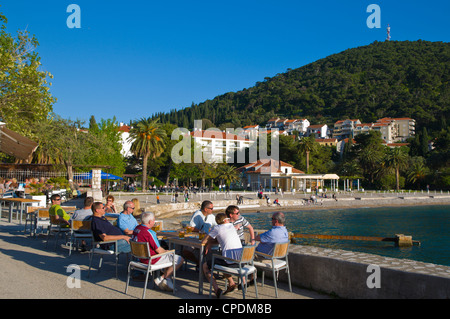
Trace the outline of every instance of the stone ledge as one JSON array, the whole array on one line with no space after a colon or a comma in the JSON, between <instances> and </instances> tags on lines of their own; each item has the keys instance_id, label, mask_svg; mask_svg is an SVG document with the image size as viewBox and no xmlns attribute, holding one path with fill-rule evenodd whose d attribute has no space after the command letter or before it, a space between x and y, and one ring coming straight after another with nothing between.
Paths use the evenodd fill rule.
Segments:
<instances>
[{"instance_id":1,"label":"stone ledge","mask_svg":"<svg viewBox=\"0 0 450 319\"><path fill-rule=\"evenodd\" d=\"M438 299L450 299L450 267L446 266L404 259L400 259L357 252L316 247L312 246L292 245L289 254L289 262L293 284L345 298L367 299L376 298L380 299L389 298L421 299L425 298ZM367 279L373 273L367 269L369 265L375 265L380 267L380 288L368 288ZM286 280L283 272L281 279Z\"/></svg>"}]
</instances>

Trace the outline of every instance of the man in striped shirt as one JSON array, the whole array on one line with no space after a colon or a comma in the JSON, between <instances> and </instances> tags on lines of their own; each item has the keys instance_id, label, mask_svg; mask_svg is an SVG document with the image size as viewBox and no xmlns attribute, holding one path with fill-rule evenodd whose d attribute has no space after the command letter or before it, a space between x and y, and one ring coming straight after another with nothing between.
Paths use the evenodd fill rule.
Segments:
<instances>
[{"instance_id":1,"label":"man in striped shirt","mask_svg":"<svg viewBox=\"0 0 450 319\"><path fill-rule=\"evenodd\" d=\"M225 212L228 218L230 218L230 222L232 223L235 228L240 239L242 244L244 245L245 243L244 232L244 227L248 228L250 235L250 243L251 245L255 244L255 236L253 227L251 225L244 217L240 215L240 212L238 207L234 205L229 205L231 206L228 206Z\"/></svg>"}]
</instances>

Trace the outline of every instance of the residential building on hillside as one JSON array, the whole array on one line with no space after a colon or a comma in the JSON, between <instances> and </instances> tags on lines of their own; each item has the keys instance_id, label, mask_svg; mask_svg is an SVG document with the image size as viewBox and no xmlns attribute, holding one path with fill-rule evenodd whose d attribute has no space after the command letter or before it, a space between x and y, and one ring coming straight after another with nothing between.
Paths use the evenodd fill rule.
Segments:
<instances>
[{"instance_id":1,"label":"residential building on hillside","mask_svg":"<svg viewBox=\"0 0 450 319\"><path fill-rule=\"evenodd\" d=\"M362 123L358 120L350 120L336 121L333 136L340 140L350 137L353 137L362 133L367 133L372 130L379 131L381 134L382 139L389 143L404 142L406 139L415 135L415 120L408 118L391 118L387 117L378 120L374 123Z\"/></svg>"},{"instance_id":2,"label":"residential building on hillside","mask_svg":"<svg viewBox=\"0 0 450 319\"><path fill-rule=\"evenodd\" d=\"M318 125L310 125L308 126L306 135L309 136L312 134L315 134L315 137L318 138L326 138L328 135L328 126L325 124L320 124Z\"/></svg>"},{"instance_id":3,"label":"residential building on hillside","mask_svg":"<svg viewBox=\"0 0 450 319\"><path fill-rule=\"evenodd\" d=\"M258 136L259 128L260 128L259 125L252 125L248 126L246 126L242 129L244 130L238 135L247 139L256 140Z\"/></svg>"},{"instance_id":4,"label":"residential building on hillside","mask_svg":"<svg viewBox=\"0 0 450 319\"><path fill-rule=\"evenodd\" d=\"M386 117L381 119L377 120L377 123L387 124L393 126L392 130L393 132L393 142L401 142L406 140L407 138L415 136L415 120L410 118L390 118ZM390 143L387 140L385 141Z\"/></svg>"},{"instance_id":5,"label":"residential building on hillside","mask_svg":"<svg viewBox=\"0 0 450 319\"><path fill-rule=\"evenodd\" d=\"M339 141L335 138L316 138L315 140L319 145L324 146L332 146L336 147L338 142Z\"/></svg>"},{"instance_id":6,"label":"residential building on hillside","mask_svg":"<svg viewBox=\"0 0 450 319\"><path fill-rule=\"evenodd\" d=\"M360 120L358 119L347 119L345 120L340 120L335 123L332 137L341 140L352 136L352 133L357 124L361 124Z\"/></svg>"},{"instance_id":7,"label":"residential building on hillside","mask_svg":"<svg viewBox=\"0 0 450 319\"><path fill-rule=\"evenodd\" d=\"M310 122L306 119L294 119L290 120L287 120L285 124L285 130L291 135L294 131L298 131L299 135L303 135L307 133L307 129L310 125Z\"/></svg>"},{"instance_id":8,"label":"residential building on hillside","mask_svg":"<svg viewBox=\"0 0 450 319\"><path fill-rule=\"evenodd\" d=\"M269 119L266 125L266 127L267 129L272 128L278 128L279 130L283 130L285 129L286 121L287 123L288 119L281 119L277 117L278 118L275 118Z\"/></svg>"}]
</instances>

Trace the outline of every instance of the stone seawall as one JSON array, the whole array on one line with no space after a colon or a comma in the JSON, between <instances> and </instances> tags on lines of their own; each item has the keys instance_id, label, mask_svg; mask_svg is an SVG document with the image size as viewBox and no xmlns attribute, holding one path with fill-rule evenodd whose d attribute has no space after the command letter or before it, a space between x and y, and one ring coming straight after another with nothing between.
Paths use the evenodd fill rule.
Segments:
<instances>
[{"instance_id":1,"label":"stone seawall","mask_svg":"<svg viewBox=\"0 0 450 319\"><path fill-rule=\"evenodd\" d=\"M300 245L291 245L289 257L292 284L344 298L355 299L450 299L450 267L404 259L399 259L357 252ZM279 275L281 280L286 281L284 273Z\"/></svg>"}]
</instances>

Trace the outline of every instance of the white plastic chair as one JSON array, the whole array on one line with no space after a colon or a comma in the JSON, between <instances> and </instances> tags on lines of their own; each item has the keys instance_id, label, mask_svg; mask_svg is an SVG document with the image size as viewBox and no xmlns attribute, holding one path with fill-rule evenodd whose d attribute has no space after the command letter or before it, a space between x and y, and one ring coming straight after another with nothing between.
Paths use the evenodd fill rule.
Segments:
<instances>
[{"instance_id":1,"label":"white plastic chair","mask_svg":"<svg viewBox=\"0 0 450 319\"><path fill-rule=\"evenodd\" d=\"M142 299L146 298L145 297L147 285L149 274L153 274L154 271L158 271L173 266L173 292L175 295L175 284L176 278L175 273L176 269L175 260L175 250L170 250L163 253L151 256L148 244L148 242L137 242L130 239L131 253L132 257L139 259L143 259L148 260L148 264L139 261L135 261L131 260L128 266L128 272L126 285L125 294L127 294L131 272L132 270L136 270L142 272L146 274ZM172 262L170 262L152 265L150 261L165 255L173 255Z\"/></svg>"},{"instance_id":2,"label":"white plastic chair","mask_svg":"<svg viewBox=\"0 0 450 319\"><path fill-rule=\"evenodd\" d=\"M287 273L289 287L289 291L292 292L288 259L288 254L289 242L284 243L275 243L272 254L266 254L256 251L256 256L260 256L265 259L260 259L258 258L254 260L254 266L259 269L263 270L262 275L262 286L264 286L264 275L265 271L272 271L275 289L275 292L277 299L278 297L277 283L279 271L285 269Z\"/></svg>"},{"instance_id":3,"label":"white plastic chair","mask_svg":"<svg viewBox=\"0 0 450 319\"><path fill-rule=\"evenodd\" d=\"M231 259L221 255L213 254L212 258L211 275L209 295L209 298L211 298L212 288L212 274L216 271L232 275L238 276L241 284L242 288L243 299L245 299L246 289L247 291L248 276L252 274L254 275L255 288L256 298L258 298L258 292L256 282L257 274L256 269L253 265L253 261L255 253L256 245L248 245L243 247L243 248L240 260ZM239 268L229 267L215 263L216 259L220 259L231 262L239 264ZM245 277L245 285L243 280Z\"/></svg>"},{"instance_id":4,"label":"white plastic chair","mask_svg":"<svg viewBox=\"0 0 450 319\"><path fill-rule=\"evenodd\" d=\"M100 271L103 259L103 256L113 256L115 257L116 279L118 279L118 263L119 255L122 253L118 251L117 240L105 241L96 241L94 236L91 232L92 238L92 245L89 256L90 260L89 264L88 277L90 276L90 272L92 264L93 256L95 255L99 255L100 257L98 271ZM114 250L110 249L104 249L99 245L114 245Z\"/></svg>"}]
</instances>

